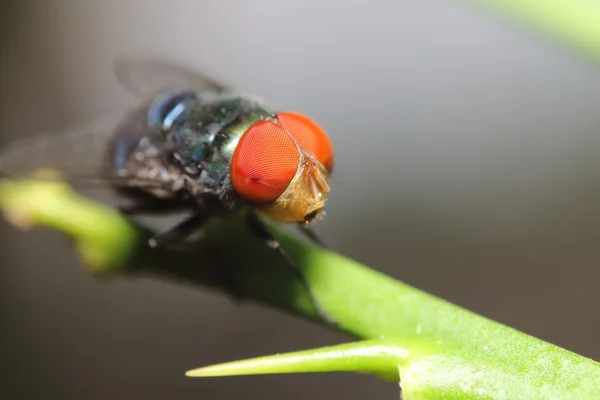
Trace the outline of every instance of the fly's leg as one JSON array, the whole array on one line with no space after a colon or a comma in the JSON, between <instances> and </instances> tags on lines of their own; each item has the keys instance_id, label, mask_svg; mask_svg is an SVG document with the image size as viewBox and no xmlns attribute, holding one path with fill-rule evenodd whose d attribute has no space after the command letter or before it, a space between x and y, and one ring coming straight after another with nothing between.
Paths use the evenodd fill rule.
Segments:
<instances>
[{"instance_id":1,"label":"fly's leg","mask_svg":"<svg viewBox=\"0 0 600 400\"><path fill-rule=\"evenodd\" d=\"M186 219L167 231L153 237L149 239L148 243L151 248L165 248L182 243L196 230L206 222L209 216L204 213L197 213Z\"/></svg>"},{"instance_id":2,"label":"fly's leg","mask_svg":"<svg viewBox=\"0 0 600 400\"><path fill-rule=\"evenodd\" d=\"M326 247L324 243L318 236L308 225L304 223L302 223L298 224L301 233L303 234L313 242L322 247Z\"/></svg>"},{"instance_id":3,"label":"fly's leg","mask_svg":"<svg viewBox=\"0 0 600 400\"><path fill-rule=\"evenodd\" d=\"M316 309L321 318L331 325L335 325L335 322L322 307L318 301L314 296L306 279L302 271L296 263L292 260L276 238L270 233L265 225L260 220L257 214L251 210L246 215L247 224L252 232L260 238L265 241L268 247L279 253L285 260L288 265L297 277L307 292L313 305Z\"/></svg>"},{"instance_id":4,"label":"fly's leg","mask_svg":"<svg viewBox=\"0 0 600 400\"><path fill-rule=\"evenodd\" d=\"M149 246L156 249L157 248L168 250L182 250L186 251L198 249L197 248L185 246L183 243L194 231L201 228L208 218L208 214L195 214L169 230L150 239ZM208 245L205 251L217 266L217 273L222 282L224 288L228 290L235 302L240 302L243 297L242 292L239 286L235 281L234 276L231 272L231 267L225 260L216 246Z\"/></svg>"}]
</instances>

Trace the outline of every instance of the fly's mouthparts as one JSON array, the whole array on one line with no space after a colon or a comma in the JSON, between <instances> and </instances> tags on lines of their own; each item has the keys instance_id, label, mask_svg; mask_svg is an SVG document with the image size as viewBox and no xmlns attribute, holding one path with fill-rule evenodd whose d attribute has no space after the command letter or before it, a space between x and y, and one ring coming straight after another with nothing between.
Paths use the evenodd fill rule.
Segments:
<instances>
[{"instance_id":1,"label":"fly's mouthparts","mask_svg":"<svg viewBox=\"0 0 600 400\"><path fill-rule=\"evenodd\" d=\"M329 193L331 189L325 178L321 167L315 164L310 167L309 175L311 190L314 198L322 200L325 194Z\"/></svg>"}]
</instances>

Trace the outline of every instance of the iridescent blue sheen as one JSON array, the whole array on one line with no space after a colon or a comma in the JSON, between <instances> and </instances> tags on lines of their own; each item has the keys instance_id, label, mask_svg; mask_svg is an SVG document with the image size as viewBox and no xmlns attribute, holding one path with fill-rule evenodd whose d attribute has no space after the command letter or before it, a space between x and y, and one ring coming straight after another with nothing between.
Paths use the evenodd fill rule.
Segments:
<instances>
[{"instance_id":1,"label":"iridescent blue sheen","mask_svg":"<svg viewBox=\"0 0 600 400\"><path fill-rule=\"evenodd\" d=\"M195 98L195 93L188 91L184 91L182 92L168 93L157 96L148 108L147 116L149 125L162 130L169 129L173 122L184 110L186 106L186 101Z\"/></svg>"}]
</instances>

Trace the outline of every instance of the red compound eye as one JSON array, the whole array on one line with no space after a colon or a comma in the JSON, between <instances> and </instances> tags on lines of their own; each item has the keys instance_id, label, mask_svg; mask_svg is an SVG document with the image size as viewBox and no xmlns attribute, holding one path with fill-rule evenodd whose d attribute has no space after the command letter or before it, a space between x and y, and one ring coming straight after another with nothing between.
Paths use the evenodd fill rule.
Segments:
<instances>
[{"instance_id":1,"label":"red compound eye","mask_svg":"<svg viewBox=\"0 0 600 400\"><path fill-rule=\"evenodd\" d=\"M292 112L284 112L277 115L281 123L292 136L302 150L311 155L317 160L326 168L328 172L332 172L334 161L332 144L329 138L321 126L309 118L304 115Z\"/></svg>"},{"instance_id":2,"label":"red compound eye","mask_svg":"<svg viewBox=\"0 0 600 400\"><path fill-rule=\"evenodd\" d=\"M275 201L286 189L296 173L299 166L300 154L294 141L284 130L281 126L269 121L262 121L254 124L242 135L234 153L231 164L231 180L233 188L242 198L255 203L266 203Z\"/></svg>"},{"instance_id":3,"label":"red compound eye","mask_svg":"<svg viewBox=\"0 0 600 400\"><path fill-rule=\"evenodd\" d=\"M318 160L330 173L333 167L333 150L332 145L326 133L318 124L307 117L297 113L285 112L277 115L280 124L269 121L261 121L254 124L242 135L234 153L231 164L231 180L233 188L242 198L255 203L267 203L275 201L286 190L297 171L300 161L300 150Z\"/></svg>"}]
</instances>

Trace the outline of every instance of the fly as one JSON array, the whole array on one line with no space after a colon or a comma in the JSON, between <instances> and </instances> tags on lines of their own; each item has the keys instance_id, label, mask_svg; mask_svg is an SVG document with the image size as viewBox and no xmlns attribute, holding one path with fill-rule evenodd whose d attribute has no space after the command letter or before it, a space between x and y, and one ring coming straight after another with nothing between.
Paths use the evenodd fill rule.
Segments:
<instances>
[{"instance_id":1,"label":"fly","mask_svg":"<svg viewBox=\"0 0 600 400\"><path fill-rule=\"evenodd\" d=\"M294 223L313 241L321 243L308 226L322 215L330 188L328 182L334 163L332 143L323 128L307 116L294 112L281 111L252 96L241 93L195 72L160 61L121 59L115 63L115 73L120 84L142 102L138 107L129 111L114 123L97 122L78 130L52 135L39 135L9 147L0 157L0 173L11 178L35 178L34 174L41 169L51 169L58 172L58 179L81 184L105 184L135 200L134 205L122 211L130 215L185 210L191 215L178 225L151 238L148 245L154 248L180 244L212 218L245 208L248 227L272 249L280 254L297 274L322 318L331 321L314 297L301 271L257 215L262 214L276 221Z\"/></svg>"}]
</instances>

